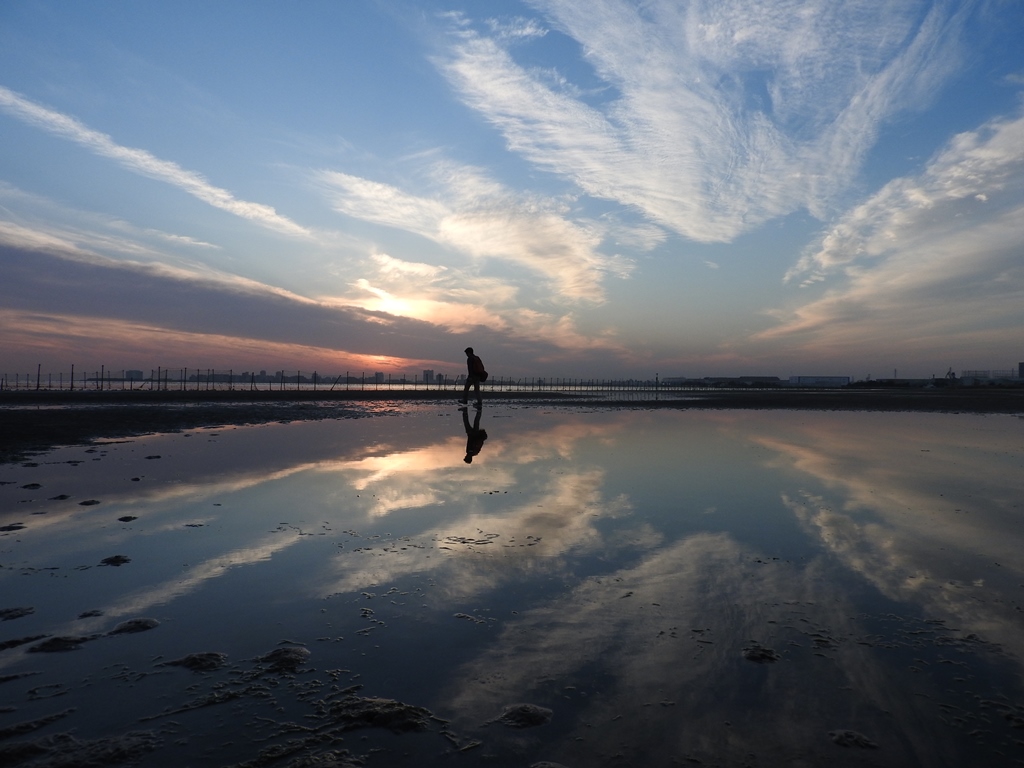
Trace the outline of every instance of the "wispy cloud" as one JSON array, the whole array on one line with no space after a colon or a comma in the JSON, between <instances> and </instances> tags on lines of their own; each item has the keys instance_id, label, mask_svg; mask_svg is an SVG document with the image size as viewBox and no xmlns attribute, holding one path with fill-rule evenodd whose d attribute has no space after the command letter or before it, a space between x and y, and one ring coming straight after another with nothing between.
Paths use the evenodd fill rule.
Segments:
<instances>
[{"instance_id":1,"label":"wispy cloud","mask_svg":"<svg viewBox=\"0 0 1024 768\"><path fill-rule=\"evenodd\" d=\"M608 228L597 222L576 222L566 217L563 202L517 195L474 168L439 163L430 168L431 180L437 191L431 197L408 193L394 186L334 171L323 171L319 175L336 210L351 217L412 232L478 261L499 260L544 276L551 289L548 299L597 302L604 301L602 282L609 274L623 275L629 270L626 261L603 255L598 249Z\"/></svg>"},{"instance_id":2,"label":"wispy cloud","mask_svg":"<svg viewBox=\"0 0 1024 768\"><path fill-rule=\"evenodd\" d=\"M845 214L791 270L788 279L811 275L812 280L830 285L822 295L778 316L781 324L759 335L758 340L787 339L808 347L850 350L884 347L916 353L952 351L969 356L980 340L1005 345L1008 352L1019 345L1020 326L1024 319L1024 264L1019 250L1024 228L1024 116L992 122L977 130L961 134L931 160L920 176L899 178Z\"/></svg>"},{"instance_id":3,"label":"wispy cloud","mask_svg":"<svg viewBox=\"0 0 1024 768\"><path fill-rule=\"evenodd\" d=\"M407 193L394 186L335 171L322 171L318 178L328 187L331 201L337 211L355 218L416 233L428 237L436 233L439 223L448 213L447 206L437 201Z\"/></svg>"},{"instance_id":4,"label":"wispy cloud","mask_svg":"<svg viewBox=\"0 0 1024 768\"><path fill-rule=\"evenodd\" d=\"M521 305L516 287L501 279L470 274L461 269L405 262L385 254L375 254L372 260L379 267L373 275L355 281L356 292L342 297L322 298L328 304L359 308L392 316L424 321L454 333L479 333L483 329L518 343L549 345L558 353L539 352L540 359L564 359L565 353L601 350L623 357L629 354L625 344L611 331L586 334L580 331L572 313L531 309Z\"/></svg>"},{"instance_id":5,"label":"wispy cloud","mask_svg":"<svg viewBox=\"0 0 1024 768\"><path fill-rule=\"evenodd\" d=\"M494 19L487 20L487 24L493 34L503 40L520 41L544 37L549 31L535 19L529 19L521 17L514 18Z\"/></svg>"},{"instance_id":6,"label":"wispy cloud","mask_svg":"<svg viewBox=\"0 0 1024 768\"><path fill-rule=\"evenodd\" d=\"M436 61L463 100L503 133L510 149L537 166L572 181L587 194L633 207L655 222L697 241L726 241L774 217L805 207L822 216L853 179L881 124L899 110L920 104L955 66L960 25L970 3L953 7L938 2L925 16L916 5L868 2L792 4L772 1L754 6L744 0L704 1L685 4L660 0L640 6L625 0L600 0L586 5L566 0L542 0L536 3L558 29L576 41L607 92L592 98L580 97L587 89L552 84L550 78L517 61L500 36L476 32L463 17L453 16L453 46Z\"/></svg>"},{"instance_id":7,"label":"wispy cloud","mask_svg":"<svg viewBox=\"0 0 1024 768\"><path fill-rule=\"evenodd\" d=\"M0 202L4 207L4 213L12 220L17 219L38 218L45 222L57 219L84 221L91 231L98 229L110 229L134 238L143 237L153 238L165 242L192 248L220 250L221 246L186 235L170 233L150 228L141 229L121 219L80 210L61 205L49 198L28 192L8 182L0 181ZM36 226L53 230L57 228L55 224L45 223ZM17 215L11 210L6 209L8 205L12 205L20 211ZM138 245L130 246L126 244L125 249L138 249ZM26 218L25 211L32 212Z\"/></svg>"},{"instance_id":8,"label":"wispy cloud","mask_svg":"<svg viewBox=\"0 0 1024 768\"><path fill-rule=\"evenodd\" d=\"M309 230L288 218L277 213L273 206L237 199L229 191L211 184L200 174L183 168L176 163L158 158L146 150L128 147L118 144L108 135L88 127L75 118L40 105L0 85L0 108L18 119L85 147L98 155L112 159L133 172L168 183L212 206L284 234L303 237L313 236Z\"/></svg>"}]
</instances>

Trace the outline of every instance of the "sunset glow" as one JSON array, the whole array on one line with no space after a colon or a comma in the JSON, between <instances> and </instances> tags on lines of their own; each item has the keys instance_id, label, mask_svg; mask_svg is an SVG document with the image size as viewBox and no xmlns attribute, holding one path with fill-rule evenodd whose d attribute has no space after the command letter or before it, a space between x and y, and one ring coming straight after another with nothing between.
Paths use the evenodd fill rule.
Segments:
<instances>
[{"instance_id":1,"label":"sunset glow","mask_svg":"<svg viewBox=\"0 0 1024 768\"><path fill-rule=\"evenodd\" d=\"M250 4L71 4L44 1L0 9L0 368L9 371L190 366L230 369L370 370L410 377L425 369L461 371L463 347L473 345L497 376L631 377L827 373L858 378L893 370L918 378L960 369L1011 369L1023 358L1024 298L1024 111L1023 6L1003 0L809 3L722 1L550 0L480 4L311 2L301 9Z\"/></svg>"}]
</instances>

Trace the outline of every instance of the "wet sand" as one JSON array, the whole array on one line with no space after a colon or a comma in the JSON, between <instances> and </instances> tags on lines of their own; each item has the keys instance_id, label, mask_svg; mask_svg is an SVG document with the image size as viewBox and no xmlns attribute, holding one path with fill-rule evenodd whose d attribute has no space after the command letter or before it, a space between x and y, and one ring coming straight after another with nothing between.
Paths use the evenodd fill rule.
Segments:
<instances>
[{"instance_id":1,"label":"wet sand","mask_svg":"<svg viewBox=\"0 0 1024 768\"><path fill-rule=\"evenodd\" d=\"M398 407L407 402L455 402L459 391L410 391L369 390L321 391L100 391L56 392L16 391L0 392L0 463L16 461L58 445L74 445L100 439L185 430L199 427L345 418L366 414L364 405L370 401L382 407ZM1024 389L979 388L961 389L939 389L769 390L694 390L664 393L639 392L634 395L486 392L485 402L524 402L541 406L658 409L728 409L923 412L1024 414ZM359 405L359 410L346 408L348 404Z\"/></svg>"}]
</instances>

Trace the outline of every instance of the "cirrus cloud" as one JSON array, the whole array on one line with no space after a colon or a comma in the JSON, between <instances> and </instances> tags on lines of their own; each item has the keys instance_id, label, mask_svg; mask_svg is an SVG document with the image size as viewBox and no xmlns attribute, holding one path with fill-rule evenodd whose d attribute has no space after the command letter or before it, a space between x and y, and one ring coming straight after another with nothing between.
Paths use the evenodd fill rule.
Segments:
<instances>
[{"instance_id":1,"label":"cirrus cloud","mask_svg":"<svg viewBox=\"0 0 1024 768\"><path fill-rule=\"evenodd\" d=\"M540 168L570 181L588 195L629 206L650 220L698 242L726 242L764 222L804 207L822 217L853 180L882 123L900 111L923 103L956 66L959 35L969 7L940 3L926 10L921 3L881 4L873 2L751 3L738 0L680 3L659 0L641 5L625 0L602 0L585 5L567 0L544 0L535 4L581 49L600 87L591 98L579 95L595 91L560 83L517 59L501 38L475 31L464 17L451 15L453 44L435 61L461 98L503 134L510 150Z\"/></svg>"},{"instance_id":2,"label":"cirrus cloud","mask_svg":"<svg viewBox=\"0 0 1024 768\"><path fill-rule=\"evenodd\" d=\"M414 233L474 260L500 260L543 276L552 289L550 298L601 303L605 299L601 281L609 274L624 276L630 267L622 260L605 256L598 251L607 228L597 224L571 221L555 201L523 198L485 177L476 169L441 165L432 171L440 190L434 198L408 193L394 186L335 171L321 171L318 176L336 210L350 217Z\"/></svg>"},{"instance_id":3,"label":"cirrus cloud","mask_svg":"<svg viewBox=\"0 0 1024 768\"><path fill-rule=\"evenodd\" d=\"M895 179L870 198L847 212L787 274L787 279L802 278L806 287L818 282L828 286L823 294L787 311L775 313L780 324L753 337L755 341L786 340L811 349L839 355L884 345L892 351L940 356L953 353L966 360L980 343L1012 350L1018 346L1024 305L1024 267L1020 255L1021 236L1024 231L1024 116L993 121L976 130L957 135L917 176Z\"/></svg>"},{"instance_id":4,"label":"cirrus cloud","mask_svg":"<svg viewBox=\"0 0 1024 768\"><path fill-rule=\"evenodd\" d=\"M173 162L161 159L146 150L124 146L117 143L108 135L90 128L75 118L47 108L30 100L0 85L0 108L12 115L57 136L67 139L87 148L98 155L112 159L131 171L175 186L209 205L284 234L306 238L311 236L311 231L279 213L270 205L237 199L229 191L211 184L200 174L186 169Z\"/></svg>"}]
</instances>

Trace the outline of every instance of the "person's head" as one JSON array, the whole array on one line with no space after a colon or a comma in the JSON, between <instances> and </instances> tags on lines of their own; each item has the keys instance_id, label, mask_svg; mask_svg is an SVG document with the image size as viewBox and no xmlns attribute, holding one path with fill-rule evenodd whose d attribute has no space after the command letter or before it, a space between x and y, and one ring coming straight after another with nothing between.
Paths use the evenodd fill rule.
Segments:
<instances>
[{"instance_id":1,"label":"person's head","mask_svg":"<svg viewBox=\"0 0 1024 768\"><path fill-rule=\"evenodd\" d=\"M467 356L470 356L474 354L474 351L472 347L467 347L464 351Z\"/></svg>"}]
</instances>

